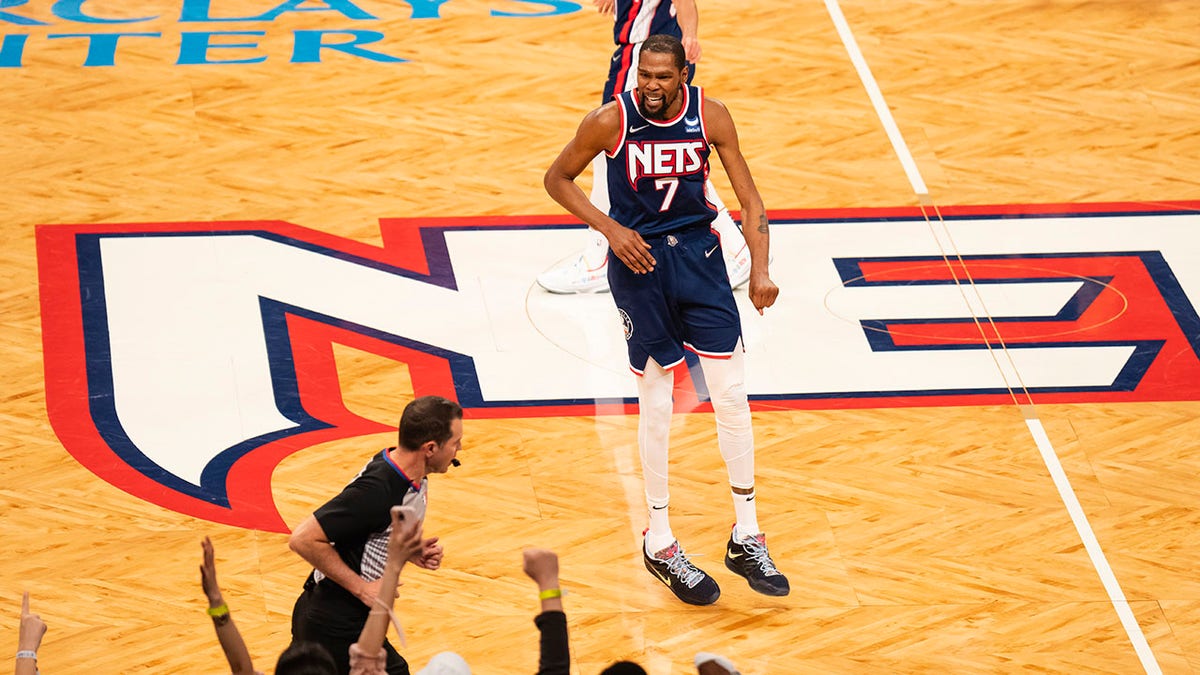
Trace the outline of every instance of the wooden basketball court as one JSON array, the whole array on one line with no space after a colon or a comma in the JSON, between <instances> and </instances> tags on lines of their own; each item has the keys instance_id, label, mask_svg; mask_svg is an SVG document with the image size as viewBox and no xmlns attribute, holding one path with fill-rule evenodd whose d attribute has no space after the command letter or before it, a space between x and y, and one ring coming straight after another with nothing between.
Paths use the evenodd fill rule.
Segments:
<instances>
[{"instance_id":1,"label":"wooden basketball court","mask_svg":"<svg viewBox=\"0 0 1200 675\"><path fill-rule=\"evenodd\" d=\"M290 610L309 567L287 549L285 532L235 525L162 506L175 497L127 491L124 465L104 467L77 452L103 435L62 422L97 405L74 340L56 331L85 298L60 294L75 258L55 258L57 235L131 224L291 223L359 254L385 245L380 219L445 219L469 233L499 223L502 231L570 222L542 189L542 173L600 97L611 46L607 20L566 1L454 0L447 2L96 2L36 3L1 8L2 246L6 441L0 465L0 513L8 546L0 572L1 643L15 650L22 590L50 627L39 654L42 671L62 673L220 673L225 665L207 616L197 573L202 536L212 536L225 595L259 668L268 672L289 640ZM645 571L637 551L644 519L634 408L618 402L564 404L468 409L462 467L432 479L427 533L442 537L447 559L438 573L406 568L398 607L414 672L440 650L458 651L478 674L536 671L535 588L520 572L520 549L535 545L559 551L576 673L595 673L616 659L637 659L652 673L688 673L697 650L726 654L746 673L1200 672L1200 403L1195 376L1200 334L1176 311L1182 338L1156 354L1157 397L1123 393L992 395L945 405L912 398L755 398L759 519L794 592L784 599L756 595L720 564L733 513L709 412L678 414L672 444L672 525L689 552L723 587L716 606L685 607ZM892 2L845 0L840 7L928 190L929 238L938 236L937 213L982 204L1020 254L1059 250L1004 214L1101 210L1180 213L1200 206L1200 9L1195 2ZM700 0L703 53L696 82L730 107L759 189L776 220L852 221L855 213L919 213L922 206L831 18L830 3ZM398 412L438 367L341 332L324 337L309 326L313 362L332 375L322 394L363 423L353 438L313 435L256 465L271 486L257 494L290 527L342 488L375 450L390 445ZM786 246L804 226L777 226L772 271L783 289L777 314L749 318L748 344L760 370L785 369L806 328L771 317L832 300L830 286L807 285L805 251ZM548 298L533 277L583 241L579 232L551 228L533 248L499 251L512 260L506 279L527 301L520 311L486 316L489 327L523 322L551 304L556 316L604 312L606 297ZM422 321L470 334L485 317L429 311ZM559 392L557 371L529 363L521 380ZM1042 452L1049 445L1080 508L1073 514ZM1079 515L1094 532L1104 563L1080 540ZM713 180L732 207L733 193L716 162ZM403 297L379 297L397 313L412 309ZM180 417L203 428L204 406ZM1177 251L1200 251L1199 229ZM1200 270L1173 269L1183 288ZM1104 569L1124 595L1115 602Z\"/></svg>"}]
</instances>

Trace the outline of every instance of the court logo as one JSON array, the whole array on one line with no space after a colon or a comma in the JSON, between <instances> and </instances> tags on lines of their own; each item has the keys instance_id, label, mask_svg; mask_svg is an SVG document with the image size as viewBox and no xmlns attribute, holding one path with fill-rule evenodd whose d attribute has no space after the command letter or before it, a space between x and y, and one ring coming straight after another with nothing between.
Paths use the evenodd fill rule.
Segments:
<instances>
[{"instance_id":1,"label":"court logo","mask_svg":"<svg viewBox=\"0 0 1200 675\"><path fill-rule=\"evenodd\" d=\"M440 11L448 0L413 0L382 5L395 15L375 15L363 9L357 0L263 0L233 3L213 0L177 0L177 12L167 15L139 13L136 3L129 3L132 8L118 11L83 0L59 0L45 8L27 6L29 0L0 0L0 27L6 29L0 39L0 68L23 68L26 52L46 48L45 39L78 45L82 67L109 67L119 65L119 52L145 49L147 45L168 42L177 54L174 66L201 65L234 66L259 63L269 59L260 43L268 40L277 18L299 12L320 18L321 29L292 30L290 63L320 63L333 52L338 59L352 58L386 64L405 63L408 59L391 52L399 51L383 31L371 30L383 22L397 19L428 20L441 18ZM556 16L581 11L582 5L568 0L505 0L503 5L521 7L520 12L490 7L487 16L506 19ZM207 30L220 27L232 30Z\"/></svg>"},{"instance_id":2,"label":"court logo","mask_svg":"<svg viewBox=\"0 0 1200 675\"><path fill-rule=\"evenodd\" d=\"M579 225L554 218L383 220L382 247L369 246L287 223L273 221L40 226L37 233L48 416L65 449L93 473L135 496L189 516L261 530L286 531L271 496L271 471L287 455L336 439L395 430L354 414L342 400L334 345L343 345L407 365L415 395L440 394L459 400L473 419L635 413L636 384L625 368L632 323L625 313L622 332L613 327L609 295L555 296L530 289L533 274L577 243ZM1144 211L1128 205L944 209L957 253L947 260L920 215L909 210L772 213L773 277L786 294L762 318L741 292L750 402L757 409L1006 404L1016 390L1041 402L1200 400L1200 287L1199 204L1181 203ZM530 362L553 379L530 377ZM701 376L693 399L706 404Z\"/></svg>"}]
</instances>

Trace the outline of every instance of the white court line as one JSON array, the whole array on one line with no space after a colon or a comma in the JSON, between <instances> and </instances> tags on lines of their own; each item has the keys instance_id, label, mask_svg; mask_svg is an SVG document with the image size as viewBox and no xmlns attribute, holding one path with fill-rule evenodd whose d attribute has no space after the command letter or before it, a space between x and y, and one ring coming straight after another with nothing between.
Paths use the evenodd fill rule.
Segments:
<instances>
[{"instance_id":1,"label":"white court line","mask_svg":"<svg viewBox=\"0 0 1200 675\"><path fill-rule=\"evenodd\" d=\"M1020 406L1025 422L1051 476L1081 540L1146 673L1157 675L1162 671L1128 603L1062 467L1060 460L1033 406ZM845 19L837 0L825 0L825 5L910 182L922 206L932 206L926 185L879 89ZM984 339L990 351L990 340ZM1024 396L1031 401L1025 390Z\"/></svg>"}]
</instances>

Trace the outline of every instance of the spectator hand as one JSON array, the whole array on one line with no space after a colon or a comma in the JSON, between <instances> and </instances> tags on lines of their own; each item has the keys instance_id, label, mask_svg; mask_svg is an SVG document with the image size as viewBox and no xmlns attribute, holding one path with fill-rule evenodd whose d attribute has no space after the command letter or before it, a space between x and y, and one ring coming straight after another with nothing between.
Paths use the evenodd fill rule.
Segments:
<instances>
[{"instance_id":1,"label":"spectator hand","mask_svg":"<svg viewBox=\"0 0 1200 675\"><path fill-rule=\"evenodd\" d=\"M206 536L202 541L203 557L203 563L200 567L202 588L212 607L216 607L223 603L223 597L217 581L214 550L210 538Z\"/></svg>"},{"instance_id":2,"label":"spectator hand","mask_svg":"<svg viewBox=\"0 0 1200 675\"><path fill-rule=\"evenodd\" d=\"M554 551L532 548L524 550L523 555L524 560L523 571L541 588L558 588L558 558Z\"/></svg>"},{"instance_id":3,"label":"spectator hand","mask_svg":"<svg viewBox=\"0 0 1200 675\"><path fill-rule=\"evenodd\" d=\"M27 590L23 595L18 642L18 651L27 650L36 652L39 648L43 637L47 630L47 626L41 619L39 615L31 613L29 609L29 594Z\"/></svg>"},{"instance_id":4,"label":"spectator hand","mask_svg":"<svg viewBox=\"0 0 1200 675\"><path fill-rule=\"evenodd\" d=\"M350 675L386 675L386 651L381 647L376 655L369 655L355 643L349 648L350 668Z\"/></svg>"},{"instance_id":5,"label":"spectator hand","mask_svg":"<svg viewBox=\"0 0 1200 675\"><path fill-rule=\"evenodd\" d=\"M402 507L392 507L391 512L392 522L388 545L388 553L389 559L408 561L420 556L422 552L422 542L423 524L409 512L406 518Z\"/></svg>"}]
</instances>

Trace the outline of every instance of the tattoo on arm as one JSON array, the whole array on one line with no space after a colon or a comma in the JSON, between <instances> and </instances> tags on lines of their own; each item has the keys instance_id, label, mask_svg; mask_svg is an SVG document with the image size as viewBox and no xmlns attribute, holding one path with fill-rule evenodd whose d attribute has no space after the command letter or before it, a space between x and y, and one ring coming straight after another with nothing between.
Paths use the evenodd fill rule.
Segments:
<instances>
[{"instance_id":1,"label":"tattoo on arm","mask_svg":"<svg viewBox=\"0 0 1200 675\"><path fill-rule=\"evenodd\" d=\"M767 217L764 212L760 217L758 226L757 231L764 234L768 233L768 227L769 223Z\"/></svg>"}]
</instances>

